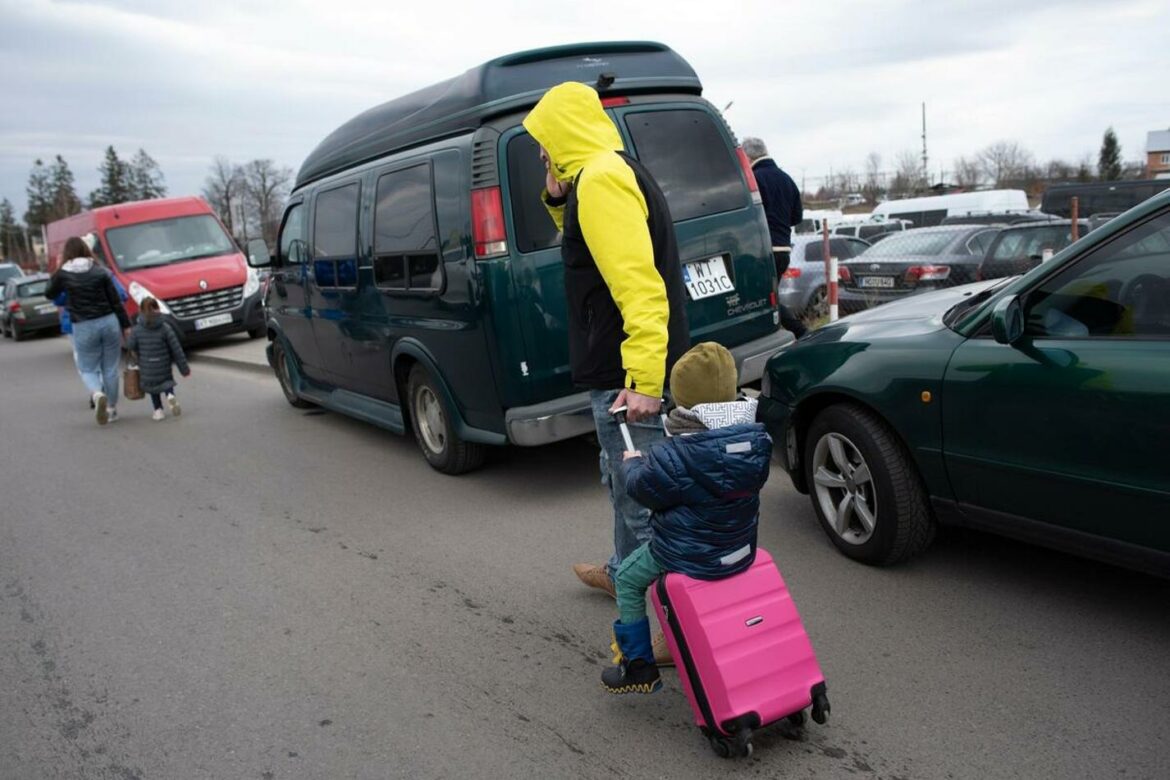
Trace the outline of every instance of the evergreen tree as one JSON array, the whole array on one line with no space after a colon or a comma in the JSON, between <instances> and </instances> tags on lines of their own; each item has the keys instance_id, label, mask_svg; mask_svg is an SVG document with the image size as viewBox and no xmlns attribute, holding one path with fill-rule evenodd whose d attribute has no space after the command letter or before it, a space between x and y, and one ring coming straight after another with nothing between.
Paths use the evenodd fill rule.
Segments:
<instances>
[{"instance_id":1,"label":"evergreen tree","mask_svg":"<svg viewBox=\"0 0 1170 780\"><path fill-rule=\"evenodd\" d=\"M133 199L131 192L131 173L129 164L119 158L113 145L107 147L102 163L99 167L100 186L89 195L89 206L93 208L125 202Z\"/></svg>"},{"instance_id":2,"label":"evergreen tree","mask_svg":"<svg viewBox=\"0 0 1170 780\"><path fill-rule=\"evenodd\" d=\"M20 238L20 229L16 222L12 203L5 197L0 203L0 260L10 260L14 258L21 243Z\"/></svg>"},{"instance_id":3,"label":"evergreen tree","mask_svg":"<svg viewBox=\"0 0 1170 780\"><path fill-rule=\"evenodd\" d=\"M50 214L53 197L53 191L51 182L50 173L41 159L36 159L30 174L26 189L27 201L27 209L24 216L24 222L31 229L38 231L42 225L52 221Z\"/></svg>"},{"instance_id":4,"label":"evergreen tree","mask_svg":"<svg viewBox=\"0 0 1170 780\"><path fill-rule=\"evenodd\" d=\"M128 182L132 200L144 200L165 197L166 189L164 177L157 163L144 149L140 148L128 167L129 173Z\"/></svg>"},{"instance_id":5,"label":"evergreen tree","mask_svg":"<svg viewBox=\"0 0 1170 780\"><path fill-rule=\"evenodd\" d=\"M61 155L56 155L54 164L50 170L51 196L51 221L61 219L80 212L81 208L81 203L75 191L74 176L67 163Z\"/></svg>"},{"instance_id":6,"label":"evergreen tree","mask_svg":"<svg viewBox=\"0 0 1170 780\"><path fill-rule=\"evenodd\" d=\"M1122 176L1121 154L1119 142L1113 128L1109 127L1104 134L1098 161L1098 172L1100 180L1119 180Z\"/></svg>"}]
</instances>

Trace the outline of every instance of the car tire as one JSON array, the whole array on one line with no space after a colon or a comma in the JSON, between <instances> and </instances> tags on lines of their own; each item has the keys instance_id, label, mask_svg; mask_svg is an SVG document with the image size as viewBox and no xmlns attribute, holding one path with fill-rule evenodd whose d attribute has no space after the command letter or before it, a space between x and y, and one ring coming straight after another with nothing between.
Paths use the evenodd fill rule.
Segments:
<instances>
[{"instance_id":1,"label":"car tire","mask_svg":"<svg viewBox=\"0 0 1170 780\"><path fill-rule=\"evenodd\" d=\"M822 286L815 289L810 296L802 313L802 318L808 320L819 320L827 317L829 313L828 294L826 288Z\"/></svg>"},{"instance_id":2,"label":"car tire","mask_svg":"<svg viewBox=\"0 0 1170 780\"><path fill-rule=\"evenodd\" d=\"M255 340L264 337L267 332L266 326L262 325L247 330L247 334L250 339Z\"/></svg>"},{"instance_id":3,"label":"car tire","mask_svg":"<svg viewBox=\"0 0 1170 780\"><path fill-rule=\"evenodd\" d=\"M935 535L936 524L922 480L908 450L889 426L872 412L856 404L846 403L830 406L819 413L810 426L805 440L803 467L813 505L823 529L840 552L857 561L873 565L890 565L904 561L928 547Z\"/></svg>"},{"instance_id":4,"label":"car tire","mask_svg":"<svg viewBox=\"0 0 1170 780\"><path fill-rule=\"evenodd\" d=\"M274 370L282 391L289 404L296 408L303 409L311 408L313 404L299 397L295 391L291 374L292 370L290 363L292 359L288 353L281 339L277 338L274 342L273 349L273 356Z\"/></svg>"},{"instance_id":5,"label":"car tire","mask_svg":"<svg viewBox=\"0 0 1170 780\"><path fill-rule=\"evenodd\" d=\"M10 323L10 334L13 341L17 342L21 341L25 338L25 334L18 324L14 323Z\"/></svg>"},{"instance_id":6,"label":"car tire","mask_svg":"<svg viewBox=\"0 0 1170 780\"><path fill-rule=\"evenodd\" d=\"M455 432L450 411L444 402L443 395L437 383L424 366L417 364L411 368L407 384L407 405L415 439L428 463L435 469L448 475L459 475L473 470L482 465L486 455L486 447L481 444L464 441Z\"/></svg>"}]
</instances>

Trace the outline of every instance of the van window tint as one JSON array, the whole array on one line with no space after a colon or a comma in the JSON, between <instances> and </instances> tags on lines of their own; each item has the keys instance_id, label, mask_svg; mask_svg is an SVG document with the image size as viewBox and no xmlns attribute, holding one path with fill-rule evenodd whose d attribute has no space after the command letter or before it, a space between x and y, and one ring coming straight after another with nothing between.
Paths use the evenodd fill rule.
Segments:
<instances>
[{"instance_id":1,"label":"van window tint","mask_svg":"<svg viewBox=\"0 0 1170 780\"><path fill-rule=\"evenodd\" d=\"M377 182L374 229L374 276L376 285L387 289L432 291L442 288L442 274L435 223L432 180L430 166L425 164L382 175Z\"/></svg>"},{"instance_id":2,"label":"van window tint","mask_svg":"<svg viewBox=\"0 0 1170 780\"><path fill-rule=\"evenodd\" d=\"M744 207L748 202L748 193L738 164L726 138L716 125L710 114L701 110L671 110L630 113L625 115L625 122L630 133L637 157L649 170L665 194L673 220L680 221Z\"/></svg>"},{"instance_id":3,"label":"van window tint","mask_svg":"<svg viewBox=\"0 0 1170 780\"><path fill-rule=\"evenodd\" d=\"M314 274L319 287L354 287L357 283L357 260L356 256L359 186L356 182L339 188L320 193L317 197L314 219Z\"/></svg>"},{"instance_id":4,"label":"van window tint","mask_svg":"<svg viewBox=\"0 0 1170 780\"><path fill-rule=\"evenodd\" d=\"M284 264L299 264L304 261L305 241L305 210L303 204L297 203L288 212L280 235L279 246L279 260Z\"/></svg>"},{"instance_id":5,"label":"van window tint","mask_svg":"<svg viewBox=\"0 0 1170 780\"><path fill-rule=\"evenodd\" d=\"M545 181L545 168L539 157L539 146L526 132L512 138L507 145L507 161L509 189L516 246L521 253L554 247L560 245L560 234L542 202L541 197Z\"/></svg>"}]
</instances>

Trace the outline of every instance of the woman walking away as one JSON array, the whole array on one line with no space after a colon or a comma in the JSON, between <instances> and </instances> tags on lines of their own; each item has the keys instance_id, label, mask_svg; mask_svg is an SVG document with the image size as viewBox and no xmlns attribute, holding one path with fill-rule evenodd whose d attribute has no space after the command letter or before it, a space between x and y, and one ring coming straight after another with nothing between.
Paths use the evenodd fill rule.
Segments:
<instances>
[{"instance_id":1,"label":"woman walking away","mask_svg":"<svg viewBox=\"0 0 1170 780\"><path fill-rule=\"evenodd\" d=\"M190 370L182 347L173 329L161 318L159 302L150 296L140 302L140 314L128 340L128 351L137 357L143 391L149 394L154 408L152 419L159 422L165 418L163 402L164 395L173 416L181 415L181 407L174 393L175 383L172 372L172 365L177 365L184 378L190 376Z\"/></svg>"},{"instance_id":2,"label":"woman walking away","mask_svg":"<svg viewBox=\"0 0 1170 780\"><path fill-rule=\"evenodd\" d=\"M98 425L117 419L117 405L119 389L119 367L122 338L129 331L130 321L110 274L95 262L90 249L80 237L70 237L65 244L61 266L51 279L44 295L51 300L66 292L66 306L72 323L74 344L79 372L91 395Z\"/></svg>"}]
</instances>

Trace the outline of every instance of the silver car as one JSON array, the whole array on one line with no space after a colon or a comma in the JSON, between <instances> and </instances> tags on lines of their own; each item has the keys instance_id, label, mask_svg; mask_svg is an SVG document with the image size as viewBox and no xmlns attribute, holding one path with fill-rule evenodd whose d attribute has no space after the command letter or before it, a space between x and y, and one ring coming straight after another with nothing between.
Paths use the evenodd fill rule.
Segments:
<instances>
[{"instance_id":1,"label":"silver car","mask_svg":"<svg viewBox=\"0 0 1170 780\"><path fill-rule=\"evenodd\" d=\"M812 319L824 316L828 313L826 276L823 251L823 240L822 236L798 235L793 237L793 241L789 266L780 280L779 289L780 303L790 309L795 315L804 319ZM869 248L869 242L852 237L830 237L830 255L837 257L839 262L849 260Z\"/></svg>"}]
</instances>

